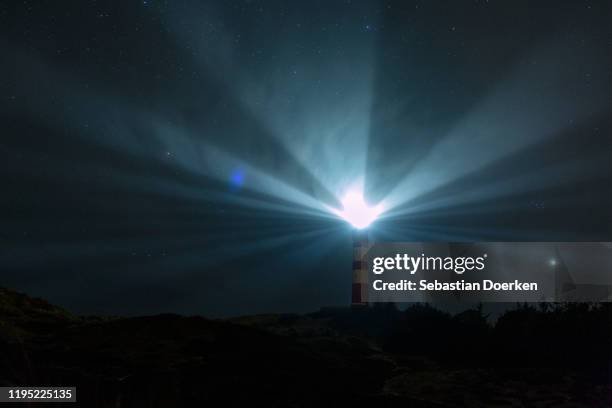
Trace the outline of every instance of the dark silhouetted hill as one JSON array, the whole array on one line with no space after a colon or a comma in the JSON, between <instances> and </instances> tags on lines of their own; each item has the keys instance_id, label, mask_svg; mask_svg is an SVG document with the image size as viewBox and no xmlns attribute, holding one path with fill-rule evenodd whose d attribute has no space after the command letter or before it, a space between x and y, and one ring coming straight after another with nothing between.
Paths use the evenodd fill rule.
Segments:
<instances>
[{"instance_id":1,"label":"dark silhouetted hill","mask_svg":"<svg viewBox=\"0 0 612 408\"><path fill-rule=\"evenodd\" d=\"M77 387L78 406L97 407L162 407L239 406L304 407L317 406L448 407L471 406L529 407L533 406L570 407L612 406L610 346L610 308L594 305L543 305L536 307L522 305L502 315L496 325L490 325L480 309L469 310L453 316L426 305L416 305L401 311L391 304L356 309L330 308L306 315L284 314L245 316L228 320L214 320L170 314L132 318L75 316L42 300L1 288L0 298L0 386L60 385Z\"/></svg>"}]
</instances>

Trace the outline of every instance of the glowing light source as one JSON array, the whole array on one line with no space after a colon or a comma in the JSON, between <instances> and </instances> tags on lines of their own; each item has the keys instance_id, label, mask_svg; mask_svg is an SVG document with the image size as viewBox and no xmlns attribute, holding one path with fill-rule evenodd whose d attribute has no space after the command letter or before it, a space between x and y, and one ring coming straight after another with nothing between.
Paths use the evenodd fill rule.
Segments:
<instances>
[{"instance_id":1,"label":"glowing light source","mask_svg":"<svg viewBox=\"0 0 612 408\"><path fill-rule=\"evenodd\" d=\"M241 188L244 182L244 171L241 169L235 169L231 174L230 178L230 182L234 188Z\"/></svg>"},{"instance_id":2,"label":"glowing light source","mask_svg":"<svg viewBox=\"0 0 612 408\"><path fill-rule=\"evenodd\" d=\"M365 201L361 192L356 190L348 192L341 201L343 208L342 210L333 209L332 211L352 225L354 227L358 229L362 229L367 227L382 213L383 209L381 205L374 206L370 207Z\"/></svg>"}]
</instances>

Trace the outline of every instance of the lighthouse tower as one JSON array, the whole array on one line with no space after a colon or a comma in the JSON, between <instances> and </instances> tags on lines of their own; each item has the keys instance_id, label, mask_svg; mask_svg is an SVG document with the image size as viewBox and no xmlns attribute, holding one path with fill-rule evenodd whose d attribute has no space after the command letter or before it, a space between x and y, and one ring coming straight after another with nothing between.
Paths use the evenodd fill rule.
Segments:
<instances>
[{"instance_id":1,"label":"lighthouse tower","mask_svg":"<svg viewBox=\"0 0 612 408\"><path fill-rule=\"evenodd\" d=\"M353 232L353 253L352 288L352 300L351 305L355 307L364 306L368 305L368 269L366 260L366 256L369 246L368 234L367 229L355 229Z\"/></svg>"},{"instance_id":2,"label":"lighthouse tower","mask_svg":"<svg viewBox=\"0 0 612 408\"><path fill-rule=\"evenodd\" d=\"M342 210L332 209L332 212L345 220L352 226L353 242L352 295L352 306L364 306L368 304L368 269L366 255L369 249L368 231L367 228L382 213L383 209L381 204L371 207L364 201L362 189L355 189L348 192L342 200Z\"/></svg>"}]
</instances>

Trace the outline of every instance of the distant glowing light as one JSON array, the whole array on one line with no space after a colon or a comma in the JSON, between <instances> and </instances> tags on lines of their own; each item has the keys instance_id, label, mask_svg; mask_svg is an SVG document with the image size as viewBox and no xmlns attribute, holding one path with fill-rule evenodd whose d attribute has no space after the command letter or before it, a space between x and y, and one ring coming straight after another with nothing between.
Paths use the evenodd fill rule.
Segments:
<instances>
[{"instance_id":1,"label":"distant glowing light","mask_svg":"<svg viewBox=\"0 0 612 408\"><path fill-rule=\"evenodd\" d=\"M551 267L555 267L557 264L557 260L555 258L551 258L549 261L549 264Z\"/></svg>"},{"instance_id":2,"label":"distant glowing light","mask_svg":"<svg viewBox=\"0 0 612 408\"><path fill-rule=\"evenodd\" d=\"M238 188L242 187L244 180L245 174L244 176L244 171L240 169L235 169L231 174L230 179L230 183L231 183L233 187Z\"/></svg>"},{"instance_id":3,"label":"distant glowing light","mask_svg":"<svg viewBox=\"0 0 612 408\"><path fill-rule=\"evenodd\" d=\"M373 206L369 206L365 201L361 192L356 190L348 192L341 201L343 207L342 210L333 209L332 211L337 215L344 219L354 227L358 229L362 229L368 227L382 213L383 209L381 205Z\"/></svg>"}]
</instances>

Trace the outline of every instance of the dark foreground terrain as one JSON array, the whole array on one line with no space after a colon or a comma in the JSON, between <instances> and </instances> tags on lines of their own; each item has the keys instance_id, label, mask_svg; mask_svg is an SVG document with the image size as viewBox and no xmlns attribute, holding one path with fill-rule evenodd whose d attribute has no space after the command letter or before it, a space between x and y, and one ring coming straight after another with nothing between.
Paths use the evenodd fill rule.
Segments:
<instances>
[{"instance_id":1,"label":"dark foreground terrain","mask_svg":"<svg viewBox=\"0 0 612 408\"><path fill-rule=\"evenodd\" d=\"M451 316L428 306L417 305L401 312L391 306L356 309L330 309L307 315L278 315L250 316L229 320L211 320L200 317L184 317L170 314L135 318L82 317L73 315L45 301L0 288L0 385L51 385L77 386L78 403L66 406L113 407L275 406L282 407L322 406L485 407L612 407L612 314L609 308L595 305L558 305L520 306L500 317L494 326L488 324L480 309Z\"/></svg>"}]
</instances>

